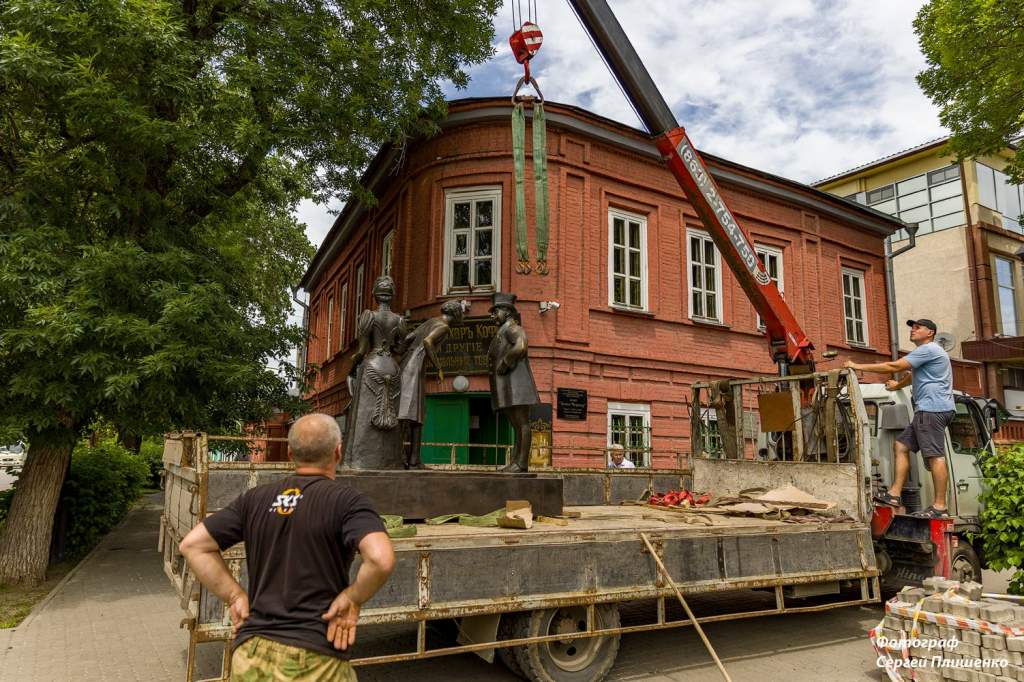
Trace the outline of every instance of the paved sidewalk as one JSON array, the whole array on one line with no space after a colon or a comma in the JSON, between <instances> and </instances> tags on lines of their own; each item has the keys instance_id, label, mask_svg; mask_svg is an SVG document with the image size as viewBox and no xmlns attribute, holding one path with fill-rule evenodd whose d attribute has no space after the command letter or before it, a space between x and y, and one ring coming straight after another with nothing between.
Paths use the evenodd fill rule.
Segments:
<instances>
[{"instance_id":1,"label":"paved sidewalk","mask_svg":"<svg viewBox=\"0 0 1024 682\"><path fill-rule=\"evenodd\" d=\"M160 493L147 498L129 514L125 522L103 539L97 548L18 628L0 631L0 680L34 681L93 680L182 680L187 640L186 632L177 628L182 615L174 590L162 570L160 555L156 550L160 510Z\"/></svg>"}]
</instances>

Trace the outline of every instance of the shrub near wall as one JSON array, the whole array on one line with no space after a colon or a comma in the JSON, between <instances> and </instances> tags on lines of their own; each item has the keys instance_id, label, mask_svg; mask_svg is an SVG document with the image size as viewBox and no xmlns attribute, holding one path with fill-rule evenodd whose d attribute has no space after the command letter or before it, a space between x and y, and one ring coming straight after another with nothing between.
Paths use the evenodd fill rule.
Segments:
<instances>
[{"instance_id":1,"label":"shrub near wall","mask_svg":"<svg viewBox=\"0 0 1024 682\"><path fill-rule=\"evenodd\" d=\"M984 505L981 521L985 560L991 569L998 570L1014 570L1008 591L1013 594L1024 594L1024 445L1018 444L998 449L995 454L985 455L980 461L985 478L985 490L981 498Z\"/></svg>"},{"instance_id":2,"label":"shrub near wall","mask_svg":"<svg viewBox=\"0 0 1024 682\"><path fill-rule=\"evenodd\" d=\"M69 474L62 491L61 502L67 509L69 524L65 540L65 551L68 556L77 556L89 550L112 528L121 520L139 497L143 486L150 477L149 467L144 460L114 443L104 443L92 448L81 445L74 450Z\"/></svg>"}]
</instances>

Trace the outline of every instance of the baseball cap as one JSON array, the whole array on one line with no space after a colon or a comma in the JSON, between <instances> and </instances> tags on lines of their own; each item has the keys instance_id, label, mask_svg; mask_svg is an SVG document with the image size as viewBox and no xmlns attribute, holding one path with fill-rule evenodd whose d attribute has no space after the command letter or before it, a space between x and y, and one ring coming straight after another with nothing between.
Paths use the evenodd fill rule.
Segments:
<instances>
[{"instance_id":1,"label":"baseball cap","mask_svg":"<svg viewBox=\"0 0 1024 682\"><path fill-rule=\"evenodd\" d=\"M906 325L911 327L915 325L921 326L929 329L934 332L937 332L937 325L930 319L923 318L916 320L907 320Z\"/></svg>"}]
</instances>

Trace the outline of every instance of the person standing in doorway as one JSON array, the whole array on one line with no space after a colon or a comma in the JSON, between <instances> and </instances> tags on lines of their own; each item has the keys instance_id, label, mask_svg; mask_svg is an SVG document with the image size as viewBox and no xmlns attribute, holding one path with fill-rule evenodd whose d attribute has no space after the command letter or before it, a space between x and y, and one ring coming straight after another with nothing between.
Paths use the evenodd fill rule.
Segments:
<instances>
[{"instance_id":1,"label":"person standing in doorway","mask_svg":"<svg viewBox=\"0 0 1024 682\"><path fill-rule=\"evenodd\" d=\"M947 353L935 340L937 325L929 319L907 320L910 331L910 339L916 348L903 358L885 363L859 364L847 360L845 367L860 371L890 374L910 372L899 380L891 379L886 382L886 389L894 391L911 384L915 412L912 421L897 438L894 444L894 479L887 491L875 497L881 503L896 507L903 507L901 493L908 477L911 452L920 451L926 466L931 470L934 492L932 505L914 515L932 518L949 518L946 502L948 479L945 446L945 432L955 415L955 405L953 397L951 363Z\"/></svg>"},{"instance_id":2,"label":"person standing in doorway","mask_svg":"<svg viewBox=\"0 0 1024 682\"><path fill-rule=\"evenodd\" d=\"M288 435L288 453L296 466L293 475L251 489L198 524L178 546L198 580L227 604L234 632L231 679L258 682L286 679L309 682L328 680L351 682L357 679L349 661L361 606L383 586L395 565L394 551L382 521L365 496L334 478L341 453L340 431L334 418L324 414L310 414L295 421ZM248 573L248 592L237 582L225 564L221 552L244 540ZM362 558L355 580L350 583L349 574L355 552Z\"/></svg>"}]
</instances>

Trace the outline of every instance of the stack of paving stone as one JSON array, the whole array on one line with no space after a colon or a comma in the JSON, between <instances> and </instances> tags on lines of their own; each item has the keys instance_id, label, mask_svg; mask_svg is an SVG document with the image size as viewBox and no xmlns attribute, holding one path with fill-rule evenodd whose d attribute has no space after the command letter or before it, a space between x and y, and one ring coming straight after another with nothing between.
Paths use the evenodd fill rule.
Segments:
<instances>
[{"instance_id":1,"label":"stack of paving stone","mask_svg":"<svg viewBox=\"0 0 1024 682\"><path fill-rule=\"evenodd\" d=\"M1024 682L1024 607L1007 600L982 597L982 585L972 582L961 583L938 577L926 579L920 588L906 587L886 605L886 617L869 635L891 679L912 679L924 682L943 682L948 679L969 682Z\"/></svg>"}]
</instances>

